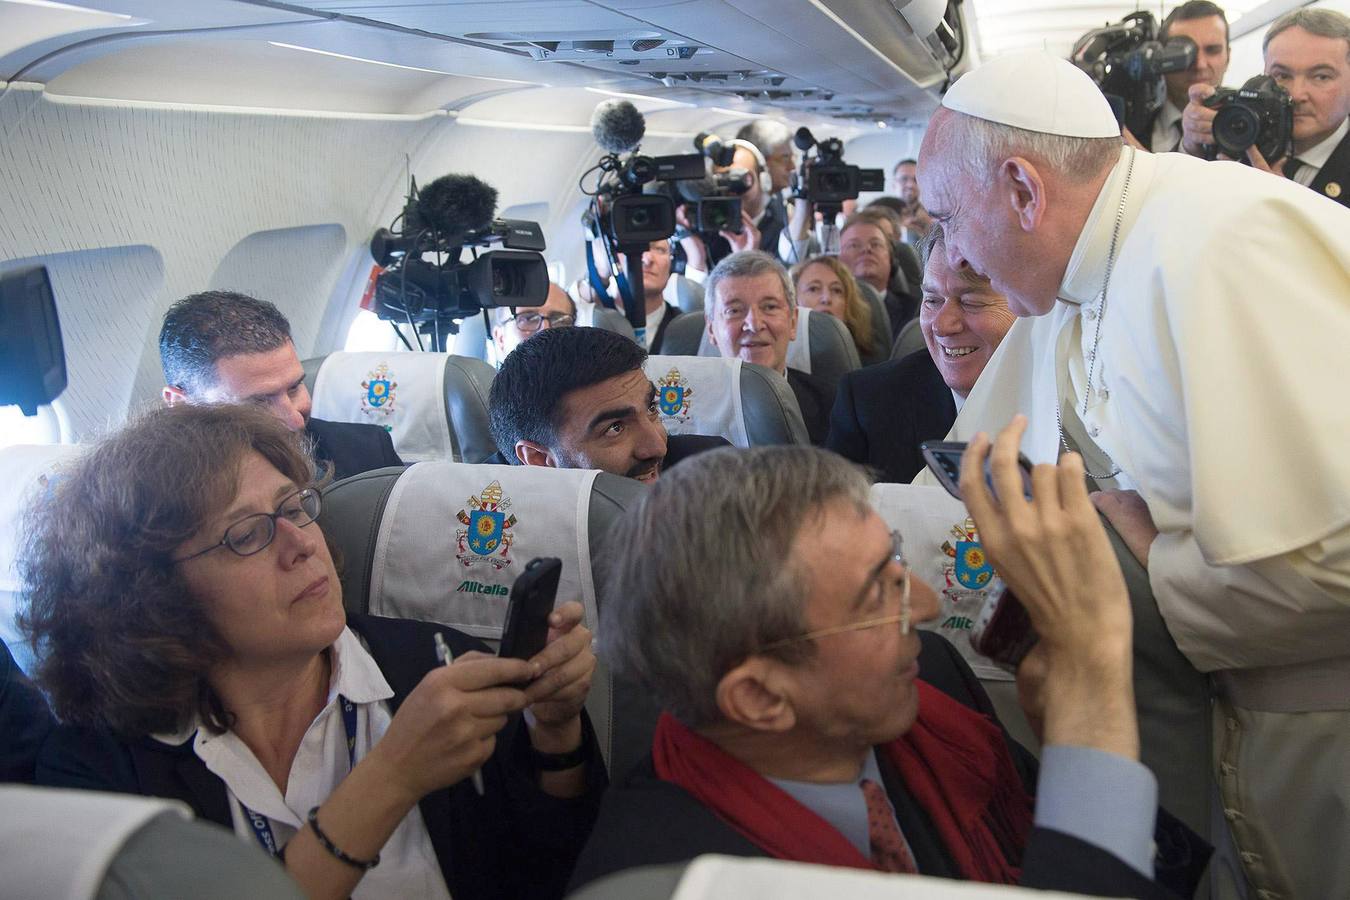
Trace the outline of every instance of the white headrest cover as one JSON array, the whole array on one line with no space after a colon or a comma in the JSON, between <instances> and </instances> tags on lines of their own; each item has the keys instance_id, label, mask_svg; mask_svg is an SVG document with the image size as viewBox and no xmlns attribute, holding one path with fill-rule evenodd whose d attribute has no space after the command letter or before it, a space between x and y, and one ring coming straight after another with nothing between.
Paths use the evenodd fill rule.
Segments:
<instances>
[{"instance_id":1,"label":"white headrest cover","mask_svg":"<svg viewBox=\"0 0 1350 900\"><path fill-rule=\"evenodd\" d=\"M587 625L594 629L598 620L591 571L588 519L591 490L597 471L518 466L480 465L435 461L412 465L398 478L387 502L377 538L372 566L369 609L372 614L439 622L488 640L500 639L511 585L532 558L546 556L563 560L557 601L580 600L585 608Z\"/></svg>"},{"instance_id":2,"label":"white headrest cover","mask_svg":"<svg viewBox=\"0 0 1350 900\"><path fill-rule=\"evenodd\" d=\"M938 594L940 609L938 618L920 627L938 632L953 644L981 679L1012 680L1012 676L975 653L969 643L969 633L985 599L992 577L978 540L978 536L963 504L940 487L912 484L883 483L874 485L871 492L871 503L888 526L900 532L904 540L904 552L914 578L921 579Z\"/></svg>"},{"instance_id":3,"label":"white headrest cover","mask_svg":"<svg viewBox=\"0 0 1350 900\"><path fill-rule=\"evenodd\" d=\"M657 389L656 397L663 425L670 434L720 435L738 447L749 447L749 440L744 420L740 384L742 360L716 357L668 356L650 356L645 365L645 371Z\"/></svg>"},{"instance_id":4,"label":"white headrest cover","mask_svg":"<svg viewBox=\"0 0 1350 900\"><path fill-rule=\"evenodd\" d=\"M405 462L454 458L454 449L444 393L444 375L448 354L413 352L336 352L324 359L315 381L312 415L322 420L374 424L389 430L396 450Z\"/></svg>"}]
</instances>

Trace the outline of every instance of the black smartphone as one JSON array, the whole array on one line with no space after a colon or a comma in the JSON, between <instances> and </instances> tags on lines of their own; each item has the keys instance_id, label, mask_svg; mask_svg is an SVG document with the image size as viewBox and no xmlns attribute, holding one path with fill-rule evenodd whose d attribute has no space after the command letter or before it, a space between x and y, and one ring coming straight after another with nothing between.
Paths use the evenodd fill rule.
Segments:
<instances>
[{"instance_id":1,"label":"black smartphone","mask_svg":"<svg viewBox=\"0 0 1350 900\"><path fill-rule=\"evenodd\" d=\"M920 449L927 465L937 477L944 488L957 499L962 499L959 486L961 458L968 445L964 442L924 441L920 445ZM1030 500L1032 496L1031 483L1031 475L1032 465L1025 455L1019 453L1018 460L1021 472L1023 492L1026 499ZM985 473L986 483L991 493L997 498L997 492L992 481L989 457L985 459Z\"/></svg>"},{"instance_id":2,"label":"black smartphone","mask_svg":"<svg viewBox=\"0 0 1350 900\"><path fill-rule=\"evenodd\" d=\"M1035 645L1039 638L1023 605L1002 582L998 581L989 591L970 634L970 642L975 651L1004 669L1015 674L1022 660Z\"/></svg>"},{"instance_id":3,"label":"black smartphone","mask_svg":"<svg viewBox=\"0 0 1350 900\"><path fill-rule=\"evenodd\" d=\"M508 604L506 619L498 654L499 657L528 660L541 651L546 644L549 627L548 618L554 606L562 568L560 558L536 558L529 562L513 584Z\"/></svg>"}]
</instances>

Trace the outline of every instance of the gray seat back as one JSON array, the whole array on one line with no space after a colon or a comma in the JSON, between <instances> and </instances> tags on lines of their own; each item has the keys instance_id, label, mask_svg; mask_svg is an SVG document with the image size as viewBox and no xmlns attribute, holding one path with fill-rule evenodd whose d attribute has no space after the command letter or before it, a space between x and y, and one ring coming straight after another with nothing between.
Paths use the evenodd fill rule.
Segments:
<instances>
[{"instance_id":1,"label":"gray seat back","mask_svg":"<svg viewBox=\"0 0 1350 900\"><path fill-rule=\"evenodd\" d=\"M636 340L634 329L622 312L616 309L612 309L602 306L596 306L592 313L591 327L597 328L621 334L632 340Z\"/></svg>"},{"instance_id":2,"label":"gray seat back","mask_svg":"<svg viewBox=\"0 0 1350 900\"><path fill-rule=\"evenodd\" d=\"M809 309L799 308L797 337L789 344L787 360L788 367L837 381L846 373L860 367L861 363L856 346L845 325L834 317L822 314L813 314ZM705 312L691 312L676 319L667 326L662 347L663 352L672 355L718 356L719 352L707 337Z\"/></svg>"},{"instance_id":3,"label":"gray seat back","mask_svg":"<svg viewBox=\"0 0 1350 900\"><path fill-rule=\"evenodd\" d=\"M920 327L919 318L913 318L903 326L896 338L891 351L890 359L895 360L900 359L922 349L926 349L926 344Z\"/></svg>"},{"instance_id":4,"label":"gray seat back","mask_svg":"<svg viewBox=\"0 0 1350 900\"><path fill-rule=\"evenodd\" d=\"M871 285L861 281L855 281L871 312L871 321L875 344L883 347L891 338L892 332L890 318L881 295Z\"/></svg>"},{"instance_id":5,"label":"gray seat back","mask_svg":"<svg viewBox=\"0 0 1350 900\"><path fill-rule=\"evenodd\" d=\"M672 275L676 282L676 290L677 304L682 312L704 311L705 291L704 286L682 275Z\"/></svg>"},{"instance_id":6,"label":"gray seat back","mask_svg":"<svg viewBox=\"0 0 1350 900\"><path fill-rule=\"evenodd\" d=\"M438 621L493 642L500 634L510 585L530 558L555 555L565 561L559 601L580 598L588 607L587 624L593 631L599 626L591 561L601 556L615 520L647 489L637 481L607 474L536 468L433 462L363 473L327 487L319 525L339 557L344 604L349 611ZM651 748L641 743L651 730L644 720L633 747L613 727L614 696L606 668L598 668L586 706L607 760L617 757L630 766ZM502 510L507 517L495 552L480 554L465 544L469 510ZM462 483L479 487L429 494L427 484ZM405 563L416 557L419 571L408 573ZM435 528L430 521L444 522L444 528Z\"/></svg>"},{"instance_id":7,"label":"gray seat back","mask_svg":"<svg viewBox=\"0 0 1350 900\"><path fill-rule=\"evenodd\" d=\"M480 359L441 353L446 358L439 393L443 397L445 418L449 432L450 459L460 462L482 462L492 457L498 451L491 435L488 408L488 397L495 370ZM318 373L328 356L308 359L303 362L307 387L314 394ZM415 359L427 355L412 353L380 354L381 359L391 360L391 371L398 371L398 359ZM358 422L371 421L356 415L349 415L343 420ZM394 430L395 446L403 455L403 448L399 447L398 431ZM413 461L405 455L405 461Z\"/></svg>"}]
</instances>

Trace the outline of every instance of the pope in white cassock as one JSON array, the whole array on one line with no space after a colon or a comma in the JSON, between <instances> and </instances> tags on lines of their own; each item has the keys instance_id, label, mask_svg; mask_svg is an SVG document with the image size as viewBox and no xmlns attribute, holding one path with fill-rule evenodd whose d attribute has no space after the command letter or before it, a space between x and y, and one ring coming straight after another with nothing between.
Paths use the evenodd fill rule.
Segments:
<instances>
[{"instance_id":1,"label":"pope in white cassock","mask_svg":"<svg viewBox=\"0 0 1350 900\"><path fill-rule=\"evenodd\" d=\"M1098 480L1139 493L1104 493L1098 505L1146 567L1161 613L1179 647L1199 670L1213 673L1218 695L1214 737L1219 792L1252 897L1350 898L1350 400L1350 211L1288 180L1240 165L1125 149L1109 106L1089 77L1065 61L1037 52L999 57L957 80L932 118L920 152L918 178L930 214L944 228L949 261L987 275L1021 318L984 371L952 429L957 440L1000 428L1018 411L1031 415L1024 451L1036 462L1052 461L1065 441L1078 444Z\"/></svg>"}]
</instances>

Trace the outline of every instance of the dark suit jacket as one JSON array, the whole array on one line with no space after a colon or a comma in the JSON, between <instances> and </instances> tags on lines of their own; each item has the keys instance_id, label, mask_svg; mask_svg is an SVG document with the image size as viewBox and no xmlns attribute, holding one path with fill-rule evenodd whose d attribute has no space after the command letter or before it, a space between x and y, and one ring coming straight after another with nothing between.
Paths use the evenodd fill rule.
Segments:
<instances>
[{"instance_id":1,"label":"dark suit jacket","mask_svg":"<svg viewBox=\"0 0 1350 900\"><path fill-rule=\"evenodd\" d=\"M841 379L830 420L826 447L855 462L877 470L879 482L909 483L925 465L918 444L925 440L941 440L951 428L956 416L955 401L927 350L923 349L900 359L846 373Z\"/></svg>"},{"instance_id":2,"label":"dark suit jacket","mask_svg":"<svg viewBox=\"0 0 1350 900\"><path fill-rule=\"evenodd\" d=\"M759 858L765 853L681 788L656 777L649 758L609 791L602 803L599 820L577 864L572 881L573 889L611 873L639 866L679 863L709 852ZM1158 881L1150 881L1111 854L1074 837L1049 829L1034 827L1022 857L1022 885L1115 897L1170 898L1169 889L1190 897L1208 858L1209 848L1179 822L1160 810L1155 838L1159 846ZM909 795L902 778L877 756L902 832L910 844L921 874L958 878L956 868L926 814ZM966 705L998 721L993 707L972 671L945 638L922 630L920 668L926 681ZM1033 790L1038 768L1035 758L1005 735L1026 789Z\"/></svg>"},{"instance_id":3,"label":"dark suit jacket","mask_svg":"<svg viewBox=\"0 0 1350 900\"><path fill-rule=\"evenodd\" d=\"M588 752L588 791L577 799L563 800L544 794L537 786L526 733L519 716L513 716L497 738L494 754L482 769L486 791L480 798L468 780L425 796L418 804L451 895L457 898L560 897L574 860L595 819L606 777L597 742L584 719ZM174 798L186 802L199 817L230 828L231 812L225 784L206 768L192 750L192 740L174 747L146 738L125 742L103 732L59 725L45 745L37 766L40 784ZM426 673L438 665L432 635L439 630L456 656L470 650L488 650L480 641L448 628L421 622L350 614L348 625L368 642L371 653L396 694L389 704L395 710Z\"/></svg>"},{"instance_id":4,"label":"dark suit jacket","mask_svg":"<svg viewBox=\"0 0 1350 900\"><path fill-rule=\"evenodd\" d=\"M371 470L391 466L399 466L404 464L395 451L390 434L379 426L372 424L333 422L310 418L306 427L306 434L313 440L316 461L333 465L335 481Z\"/></svg>"},{"instance_id":5,"label":"dark suit jacket","mask_svg":"<svg viewBox=\"0 0 1350 900\"><path fill-rule=\"evenodd\" d=\"M664 315L654 334L651 335L649 342L649 353L655 355L660 354L665 332L668 326L674 319L682 315L682 310L666 301Z\"/></svg>"},{"instance_id":6,"label":"dark suit jacket","mask_svg":"<svg viewBox=\"0 0 1350 900\"><path fill-rule=\"evenodd\" d=\"M1320 194L1330 197L1344 206L1350 207L1350 134L1347 134L1336 147L1309 187Z\"/></svg>"},{"instance_id":7,"label":"dark suit jacket","mask_svg":"<svg viewBox=\"0 0 1350 900\"><path fill-rule=\"evenodd\" d=\"M790 368L787 368L787 380L796 398L805 423L811 444L818 446L824 445L829 429L830 410L834 400L837 384L834 380Z\"/></svg>"},{"instance_id":8,"label":"dark suit jacket","mask_svg":"<svg viewBox=\"0 0 1350 900\"><path fill-rule=\"evenodd\" d=\"M756 226L761 234L757 248L778 259L778 244L780 235L788 220L788 216L785 204L779 195L774 195L766 205L764 215ZM706 239L708 259L708 264L711 268L733 252L730 243L719 234Z\"/></svg>"},{"instance_id":9,"label":"dark suit jacket","mask_svg":"<svg viewBox=\"0 0 1350 900\"><path fill-rule=\"evenodd\" d=\"M33 783L38 751L53 726L53 719L45 698L19 667L4 642L0 640L0 782Z\"/></svg>"}]
</instances>

